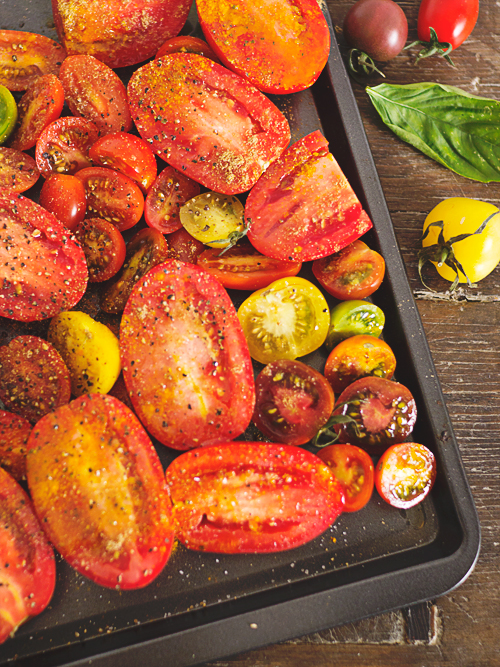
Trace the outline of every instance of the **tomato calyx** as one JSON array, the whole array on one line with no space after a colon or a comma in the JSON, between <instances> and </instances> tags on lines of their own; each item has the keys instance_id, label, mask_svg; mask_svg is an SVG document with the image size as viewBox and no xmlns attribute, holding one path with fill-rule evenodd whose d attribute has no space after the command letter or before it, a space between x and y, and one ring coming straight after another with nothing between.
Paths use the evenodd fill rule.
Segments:
<instances>
[{"instance_id":1,"label":"tomato calyx","mask_svg":"<svg viewBox=\"0 0 500 667\"><path fill-rule=\"evenodd\" d=\"M417 46L423 49L416 55L415 64L417 64L421 59L432 56L436 54L443 56L448 63L454 67L456 67L449 55L453 49L451 42L439 41L435 28L429 27L430 35L430 41L417 40L404 47L405 50Z\"/></svg>"},{"instance_id":2,"label":"tomato calyx","mask_svg":"<svg viewBox=\"0 0 500 667\"><path fill-rule=\"evenodd\" d=\"M352 416L341 414L333 414L325 424L318 431L316 435L312 440L313 445L318 448L323 448L338 442L340 436L340 432L336 432L333 427L338 424L342 424L351 423L358 438L361 434L357 421ZM349 405L350 401L345 403L340 403L335 406L336 409L345 405ZM326 438L329 438L325 441L322 441Z\"/></svg>"},{"instance_id":3,"label":"tomato calyx","mask_svg":"<svg viewBox=\"0 0 500 667\"><path fill-rule=\"evenodd\" d=\"M359 49L353 48L348 51L348 65L351 72L356 75L362 73L368 76L376 73L385 78L385 74L375 65L375 61L366 53Z\"/></svg>"}]
</instances>

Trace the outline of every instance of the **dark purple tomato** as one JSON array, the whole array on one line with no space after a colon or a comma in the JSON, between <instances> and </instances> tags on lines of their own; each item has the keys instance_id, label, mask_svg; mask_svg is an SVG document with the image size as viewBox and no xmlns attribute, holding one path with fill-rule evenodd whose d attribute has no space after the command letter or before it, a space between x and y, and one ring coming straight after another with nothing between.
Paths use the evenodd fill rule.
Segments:
<instances>
[{"instance_id":1,"label":"dark purple tomato","mask_svg":"<svg viewBox=\"0 0 500 667\"><path fill-rule=\"evenodd\" d=\"M352 47L360 50L375 60L384 62L392 59L400 53L406 42L408 34L408 25L406 17L400 6L391 0L358 0L349 10L344 18L343 33L347 43Z\"/></svg>"}]
</instances>

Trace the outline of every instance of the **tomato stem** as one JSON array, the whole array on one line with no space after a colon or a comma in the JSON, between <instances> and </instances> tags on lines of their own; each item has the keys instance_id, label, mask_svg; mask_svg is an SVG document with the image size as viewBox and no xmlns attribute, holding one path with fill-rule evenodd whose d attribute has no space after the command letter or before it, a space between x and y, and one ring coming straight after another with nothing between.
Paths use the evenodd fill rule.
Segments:
<instances>
[{"instance_id":1,"label":"tomato stem","mask_svg":"<svg viewBox=\"0 0 500 667\"><path fill-rule=\"evenodd\" d=\"M417 40L404 47L405 50L417 46L422 47L422 50L417 55L415 62L416 65L421 59L437 54L442 55L449 64L454 67L455 66L449 54L453 49L451 42L440 42L434 28L430 27L430 41Z\"/></svg>"},{"instance_id":2,"label":"tomato stem","mask_svg":"<svg viewBox=\"0 0 500 667\"><path fill-rule=\"evenodd\" d=\"M353 423L356 432L358 433L359 431L356 420L348 415L336 414L338 415L332 415L329 419L318 431L312 442L313 445L319 448L323 448L337 442L339 438L339 434L332 430L332 426L336 424ZM330 438L325 442L319 443L319 439L326 437Z\"/></svg>"},{"instance_id":3,"label":"tomato stem","mask_svg":"<svg viewBox=\"0 0 500 667\"><path fill-rule=\"evenodd\" d=\"M349 69L355 74L359 74L361 69L364 74L369 76L376 72L381 76L385 78L384 73L377 68L373 59L366 53L358 49L350 49L348 53L348 59Z\"/></svg>"},{"instance_id":4,"label":"tomato stem","mask_svg":"<svg viewBox=\"0 0 500 667\"><path fill-rule=\"evenodd\" d=\"M221 243L228 241L228 245L222 249L218 256L222 256L228 250L236 245L240 239L246 236L250 228L247 226L242 230L236 230L230 233L226 239L219 239L212 242L210 244Z\"/></svg>"}]
</instances>

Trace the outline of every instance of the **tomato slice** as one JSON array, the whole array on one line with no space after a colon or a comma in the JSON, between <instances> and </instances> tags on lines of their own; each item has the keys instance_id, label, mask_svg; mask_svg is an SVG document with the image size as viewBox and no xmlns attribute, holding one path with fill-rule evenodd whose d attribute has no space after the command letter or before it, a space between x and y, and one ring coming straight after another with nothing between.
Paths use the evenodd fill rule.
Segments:
<instances>
[{"instance_id":1,"label":"tomato slice","mask_svg":"<svg viewBox=\"0 0 500 667\"><path fill-rule=\"evenodd\" d=\"M248 238L259 251L268 256L292 261L302 261L318 259L338 251L362 235L372 227L372 223L333 156L328 150L328 141L317 131L301 139L288 148L282 156L268 168L248 195L245 210L246 221L249 226Z\"/></svg>"},{"instance_id":2,"label":"tomato slice","mask_svg":"<svg viewBox=\"0 0 500 667\"><path fill-rule=\"evenodd\" d=\"M314 351L322 345L327 335L330 316L327 302L318 288L306 279L299 277L281 278L270 284L267 288L256 291L239 306L238 315L244 331L252 358L264 364L281 359L294 359Z\"/></svg>"},{"instance_id":3,"label":"tomato slice","mask_svg":"<svg viewBox=\"0 0 500 667\"><path fill-rule=\"evenodd\" d=\"M11 196L0 196L0 315L14 320L29 321L46 319L63 310L72 308L84 294L88 279L87 267L83 251L70 236L68 230L50 213L36 203L21 195Z\"/></svg>"},{"instance_id":4,"label":"tomato slice","mask_svg":"<svg viewBox=\"0 0 500 667\"><path fill-rule=\"evenodd\" d=\"M32 424L25 418L11 412L0 410L0 466L6 470L18 481L26 479L26 447L27 441L32 429Z\"/></svg>"},{"instance_id":5,"label":"tomato slice","mask_svg":"<svg viewBox=\"0 0 500 667\"><path fill-rule=\"evenodd\" d=\"M320 283L331 295L340 300L357 299L363 299L374 293L382 282L385 272L385 261L381 255L368 247L365 243L358 239L333 255L313 261L312 269L315 276Z\"/></svg>"},{"instance_id":6,"label":"tomato slice","mask_svg":"<svg viewBox=\"0 0 500 667\"><path fill-rule=\"evenodd\" d=\"M10 141L10 147L23 151L34 147L41 133L47 125L59 118L64 104L64 92L61 82L54 74L47 74L36 79L28 88L18 104L19 122L14 134Z\"/></svg>"},{"instance_id":7,"label":"tomato slice","mask_svg":"<svg viewBox=\"0 0 500 667\"><path fill-rule=\"evenodd\" d=\"M71 55L66 58L61 66L59 77L64 89L66 102L71 111L75 116L84 118L94 123L97 127L101 135L118 132L128 132L131 128L132 122L128 105L125 87L118 75L107 65L90 55Z\"/></svg>"},{"instance_id":8,"label":"tomato slice","mask_svg":"<svg viewBox=\"0 0 500 667\"><path fill-rule=\"evenodd\" d=\"M197 259L206 248L204 244L193 237L182 227L175 232L168 234L167 238L170 250L170 254L171 258L181 261L195 264L197 263Z\"/></svg>"},{"instance_id":9,"label":"tomato slice","mask_svg":"<svg viewBox=\"0 0 500 667\"><path fill-rule=\"evenodd\" d=\"M82 221L75 230L75 235L85 254L89 273L89 282L102 282L114 276L120 269L124 263L126 251L126 244L120 231L111 223L101 218L89 218Z\"/></svg>"},{"instance_id":10,"label":"tomato slice","mask_svg":"<svg viewBox=\"0 0 500 667\"><path fill-rule=\"evenodd\" d=\"M208 191L200 194L191 199L180 208L179 214L182 225L194 238L209 246L221 249L229 247L235 243L244 233L245 226L244 215L244 206L237 197Z\"/></svg>"},{"instance_id":11,"label":"tomato slice","mask_svg":"<svg viewBox=\"0 0 500 667\"><path fill-rule=\"evenodd\" d=\"M71 117L62 117L48 125L42 132L36 144L36 164L42 175L46 178L55 172L59 173L74 174L78 171L91 165L88 155L89 148L98 139L98 129L94 124L81 118Z\"/></svg>"},{"instance_id":12,"label":"tomato slice","mask_svg":"<svg viewBox=\"0 0 500 667\"><path fill-rule=\"evenodd\" d=\"M179 215L179 210L184 203L200 193L200 186L197 182L182 174L172 167L168 166L157 176L146 197L144 212L146 223L151 227L166 235L181 229L182 225Z\"/></svg>"},{"instance_id":13,"label":"tomato slice","mask_svg":"<svg viewBox=\"0 0 500 667\"><path fill-rule=\"evenodd\" d=\"M9 30L0 30L0 84L5 85L10 91L25 91L38 77L48 74L58 74L62 62L66 56L65 50L55 41L42 35L33 33Z\"/></svg>"},{"instance_id":14,"label":"tomato slice","mask_svg":"<svg viewBox=\"0 0 500 667\"><path fill-rule=\"evenodd\" d=\"M82 574L103 586L121 589L132 589L146 586L161 572L170 554L174 538L171 521L171 507L160 460L149 438L134 414L116 398L100 394L90 394L79 398L40 419L28 440L27 471L28 483L36 510L52 543L66 560Z\"/></svg>"},{"instance_id":15,"label":"tomato slice","mask_svg":"<svg viewBox=\"0 0 500 667\"><path fill-rule=\"evenodd\" d=\"M11 340L9 344L0 347L0 398L8 410L20 415L32 423L36 423L41 417L70 401L71 388L69 372L62 358L55 348L48 341L33 335L22 335Z\"/></svg>"},{"instance_id":16,"label":"tomato slice","mask_svg":"<svg viewBox=\"0 0 500 667\"><path fill-rule=\"evenodd\" d=\"M251 421L255 399L253 372L248 348L233 305L226 292L217 280L195 265L170 260L157 266L136 283L123 314L120 333L120 342L124 378L131 400L140 419L150 433L166 446L182 450L235 438L245 430Z\"/></svg>"},{"instance_id":17,"label":"tomato slice","mask_svg":"<svg viewBox=\"0 0 500 667\"><path fill-rule=\"evenodd\" d=\"M4 469L0 468L0 610L0 643L4 642L26 620L41 613L49 604L55 587L56 575L54 553L41 528L29 497L19 484Z\"/></svg>"},{"instance_id":18,"label":"tomato slice","mask_svg":"<svg viewBox=\"0 0 500 667\"><path fill-rule=\"evenodd\" d=\"M385 323L385 315L381 308L370 302L362 300L350 300L343 301L332 308L331 313L330 324L326 341L326 347L331 350L335 346L343 340L356 335L367 335L375 337L379 337L382 333Z\"/></svg>"},{"instance_id":19,"label":"tomato slice","mask_svg":"<svg viewBox=\"0 0 500 667\"><path fill-rule=\"evenodd\" d=\"M11 135L15 128L18 116L18 111L16 101L11 92L4 86L0 84L0 145L6 142L6 141Z\"/></svg>"},{"instance_id":20,"label":"tomato slice","mask_svg":"<svg viewBox=\"0 0 500 667\"><path fill-rule=\"evenodd\" d=\"M166 55L179 52L190 53L194 53L209 58L215 62L219 62L219 60L215 54L205 41L196 37L188 35L184 36L179 35L168 40L161 46L154 59L159 59Z\"/></svg>"},{"instance_id":21,"label":"tomato slice","mask_svg":"<svg viewBox=\"0 0 500 667\"><path fill-rule=\"evenodd\" d=\"M39 200L40 205L55 215L69 230L74 231L85 216L86 210L86 201L85 190L81 181L71 174L66 174L52 173L46 180L42 186L40 193Z\"/></svg>"},{"instance_id":22,"label":"tomato slice","mask_svg":"<svg viewBox=\"0 0 500 667\"><path fill-rule=\"evenodd\" d=\"M287 0L272 4L265 0L240 0L236 9L232 0L198 0L197 9L201 28L208 42L222 62L264 92L282 94L300 91L312 85L326 64L330 48L330 36L327 23L316 0Z\"/></svg>"},{"instance_id":23,"label":"tomato slice","mask_svg":"<svg viewBox=\"0 0 500 667\"><path fill-rule=\"evenodd\" d=\"M291 445L301 445L311 440L328 420L332 412L335 400L333 390L325 377L313 368L297 360L280 359L267 365L256 378L256 403L253 418L254 423L264 435L274 441Z\"/></svg>"},{"instance_id":24,"label":"tomato slice","mask_svg":"<svg viewBox=\"0 0 500 667\"><path fill-rule=\"evenodd\" d=\"M403 442L391 446L384 452L376 466L375 477L376 488L384 500L393 506L399 508L406 509L420 503L429 493L433 486L436 476L436 463L434 455L428 448L421 444L412 442Z\"/></svg>"},{"instance_id":25,"label":"tomato slice","mask_svg":"<svg viewBox=\"0 0 500 667\"><path fill-rule=\"evenodd\" d=\"M166 477L171 496L178 539L189 549L221 553L269 553L295 548L313 539L325 531L343 511L344 493L328 467L315 455L303 449L285 445L235 441L198 449L182 454L167 467Z\"/></svg>"},{"instance_id":26,"label":"tomato slice","mask_svg":"<svg viewBox=\"0 0 500 667\"><path fill-rule=\"evenodd\" d=\"M302 262L290 262L269 258L258 252L250 243L240 241L237 245L230 248L221 253L220 249L214 248L208 248L199 256L197 261L198 265L216 277L226 288L244 290L257 290L267 287L271 283L281 278L296 276L302 267Z\"/></svg>"},{"instance_id":27,"label":"tomato slice","mask_svg":"<svg viewBox=\"0 0 500 667\"><path fill-rule=\"evenodd\" d=\"M115 170L104 167L88 167L78 171L75 175L82 183L85 189L87 206L86 217L101 217L113 223L119 231L124 231L134 226L141 218L144 207L144 197L140 188L133 181L123 174Z\"/></svg>"},{"instance_id":28,"label":"tomato slice","mask_svg":"<svg viewBox=\"0 0 500 667\"><path fill-rule=\"evenodd\" d=\"M354 445L346 444L339 444L325 447L318 452L318 457L327 464L343 488L345 496L344 512L353 512L362 509L369 501L372 495L374 486L374 466L372 460L366 451Z\"/></svg>"},{"instance_id":29,"label":"tomato slice","mask_svg":"<svg viewBox=\"0 0 500 667\"><path fill-rule=\"evenodd\" d=\"M150 144L154 152L180 171L214 191L224 194L236 194L249 190L269 164L282 154L290 139L290 129L286 119L276 106L254 87L236 74L202 56L188 53L174 53L142 66L132 75L127 90L133 118L141 136Z\"/></svg>"},{"instance_id":30,"label":"tomato slice","mask_svg":"<svg viewBox=\"0 0 500 667\"><path fill-rule=\"evenodd\" d=\"M33 158L29 155L16 149L0 146L0 188L5 189L13 193L20 193L24 192L34 185L40 177L40 173Z\"/></svg>"}]
</instances>

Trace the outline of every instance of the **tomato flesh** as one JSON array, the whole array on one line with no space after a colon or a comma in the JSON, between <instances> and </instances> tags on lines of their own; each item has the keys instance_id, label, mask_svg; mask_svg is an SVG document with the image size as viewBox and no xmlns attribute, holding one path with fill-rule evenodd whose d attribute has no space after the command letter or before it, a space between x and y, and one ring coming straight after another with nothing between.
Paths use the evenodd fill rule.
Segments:
<instances>
[{"instance_id":1,"label":"tomato flesh","mask_svg":"<svg viewBox=\"0 0 500 667\"><path fill-rule=\"evenodd\" d=\"M74 174L78 171L91 165L88 155L89 148L98 139L98 130L94 123L81 118L71 117L62 117L48 125L42 132L36 144L36 165L45 178L54 173Z\"/></svg>"},{"instance_id":2,"label":"tomato flesh","mask_svg":"<svg viewBox=\"0 0 500 667\"><path fill-rule=\"evenodd\" d=\"M0 466L8 472L18 481L26 479L26 449L27 441L32 429L32 424L25 418L11 412L0 410Z\"/></svg>"},{"instance_id":3,"label":"tomato flesh","mask_svg":"<svg viewBox=\"0 0 500 667\"><path fill-rule=\"evenodd\" d=\"M200 186L197 182L182 174L172 167L167 166L156 178L147 194L144 211L145 218L147 225L165 234L170 234L182 228L182 224L179 215L179 210L187 201L200 193Z\"/></svg>"},{"instance_id":4,"label":"tomato flesh","mask_svg":"<svg viewBox=\"0 0 500 667\"><path fill-rule=\"evenodd\" d=\"M103 282L113 277L121 268L125 259L126 251L126 244L119 230L111 223L101 218L88 218L81 222L75 231L75 235L85 254L89 273L89 282Z\"/></svg>"},{"instance_id":5,"label":"tomato flesh","mask_svg":"<svg viewBox=\"0 0 500 667\"><path fill-rule=\"evenodd\" d=\"M161 46L154 59L158 59L166 55L179 52L190 53L195 53L208 58L216 62L220 62L217 57L207 43L196 37L188 35L186 36L177 36L167 41Z\"/></svg>"},{"instance_id":6,"label":"tomato flesh","mask_svg":"<svg viewBox=\"0 0 500 667\"><path fill-rule=\"evenodd\" d=\"M424 445L416 443L405 442L393 445L386 450L377 464L375 475L375 483L378 491L384 500L393 506L399 508L406 509L420 503L428 494L432 488L436 477L436 462L433 453Z\"/></svg>"},{"instance_id":7,"label":"tomato flesh","mask_svg":"<svg viewBox=\"0 0 500 667\"><path fill-rule=\"evenodd\" d=\"M15 98L9 90L4 86L0 84L0 145L6 142L9 138L14 130L18 117L18 110Z\"/></svg>"},{"instance_id":8,"label":"tomato flesh","mask_svg":"<svg viewBox=\"0 0 500 667\"><path fill-rule=\"evenodd\" d=\"M0 84L5 85L10 91L24 91L39 77L48 74L58 74L62 62L66 56L65 50L55 41L42 35L27 32L10 30L0 30Z\"/></svg>"},{"instance_id":9,"label":"tomato flesh","mask_svg":"<svg viewBox=\"0 0 500 667\"><path fill-rule=\"evenodd\" d=\"M374 487L374 467L373 462L368 453L359 447L349 444L341 444L337 445L330 445L318 451L318 457L328 465L344 490L345 498L344 511L349 512L359 511L368 503L372 495Z\"/></svg>"},{"instance_id":10,"label":"tomato flesh","mask_svg":"<svg viewBox=\"0 0 500 667\"><path fill-rule=\"evenodd\" d=\"M29 155L16 149L0 146L0 188L5 189L13 193L20 193L24 192L33 186L39 179L40 173L33 158Z\"/></svg>"}]
</instances>

